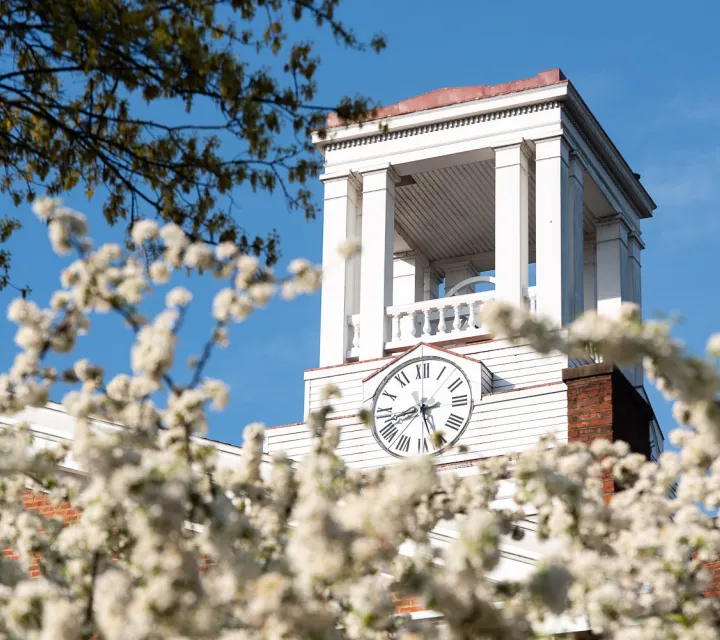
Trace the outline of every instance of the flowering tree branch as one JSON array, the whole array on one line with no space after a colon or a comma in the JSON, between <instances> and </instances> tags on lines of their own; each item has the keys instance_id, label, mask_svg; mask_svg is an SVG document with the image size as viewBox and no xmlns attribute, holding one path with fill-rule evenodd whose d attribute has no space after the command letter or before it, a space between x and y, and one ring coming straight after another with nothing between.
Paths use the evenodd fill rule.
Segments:
<instances>
[{"instance_id":1,"label":"flowering tree branch","mask_svg":"<svg viewBox=\"0 0 720 640\"><path fill-rule=\"evenodd\" d=\"M80 252L61 274L61 286L44 309L22 298L11 303L7 315L19 327L14 340L20 349L9 372L0 378L0 413L11 416L45 404L54 385L62 380L75 386L62 401L75 423L75 439L68 448L37 450L28 425L6 426L0 434L0 538L20 559L0 559L0 630L6 637L74 639L94 635L109 640L192 637L231 640L291 638L364 639L413 638L525 638L541 635L549 620L580 620L597 635L618 638L715 638L720 620L718 600L702 596L710 580L705 565L720 554L720 532L707 511L720 505L720 416L715 399L720 384L714 361L720 339L711 339L707 360L688 355L663 323L642 323L632 307L616 322L588 314L562 332L544 320L499 303L485 305L484 322L509 340L524 340L540 351L573 354L592 344L604 358L627 364L644 357L647 373L673 401L682 428L671 435L679 451L664 453L656 464L632 453L624 443L598 441L590 445L547 441L513 458L480 460L475 476L440 475L430 459L422 458L367 473L348 468L336 452L340 428L327 419L330 404L307 419L313 448L297 463L280 454L264 459L262 425L246 426L241 460L234 468L219 468L214 449L198 438L207 432L210 411L223 411L230 395L227 385L204 374L214 349L228 347L232 329L278 294L287 299L317 290L322 273L305 260L293 261L284 280L228 242L213 246L191 240L179 226L139 220L132 229L134 244L156 243L159 254L149 268L118 245L92 246L84 217L51 199L34 204L58 253ZM149 321L140 314L145 295L166 286L179 269L215 276L222 284L210 309L215 324L185 387L170 377L191 292L177 285L166 292L164 309ZM107 380L100 365L81 359L62 375L44 363L48 353L70 354L95 313L119 312L135 335L130 355L131 372ZM521 523L531 513L545 554L525 579L501 580L495 576L502 545L521 535ZM27 489L46 492L50 501L68 500L80 515L66 525L27 510L22 500ZM442 617L440 626L432 626L395 613L392 596L413 596ZM452 521L458 536L444 547L433 542L433 528ZM83 482L73 481L61 471L69 454L87 474ZM514 488L512 508L496 508L500 485L509 482ZM608 503L603 495L603 479L610 474L618 488ZM25 571L40 555L41 577L30 581ZM339 390L326 389L328 402ZM103 428L98 418L117 426Z\"/></svg>"}]
</instances>

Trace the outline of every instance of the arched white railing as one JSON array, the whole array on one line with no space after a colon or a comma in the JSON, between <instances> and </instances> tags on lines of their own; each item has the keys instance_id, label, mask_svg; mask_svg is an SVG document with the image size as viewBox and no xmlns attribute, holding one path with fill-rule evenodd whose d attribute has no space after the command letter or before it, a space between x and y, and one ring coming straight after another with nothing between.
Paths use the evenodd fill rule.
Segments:
<instances>
[{"instance_id":1,"label":"arched white railing","mask_svg":"<svg viewBox=\"0 0 720 640\"><path fill-rule=\"evenodd\" d=\"M480 283L495 284L495 278L491 276L475 276L466 279L460 282L450 289L450 291L446 293L446 297L451 297L457 295L457 292L467 286Z\"/></svg>"}]
</instances>

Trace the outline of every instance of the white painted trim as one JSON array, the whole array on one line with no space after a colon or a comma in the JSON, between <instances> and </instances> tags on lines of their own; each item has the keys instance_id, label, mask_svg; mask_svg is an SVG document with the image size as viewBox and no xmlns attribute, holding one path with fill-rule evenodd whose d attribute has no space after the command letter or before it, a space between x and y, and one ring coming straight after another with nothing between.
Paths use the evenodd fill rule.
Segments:
<instances>
[{"instance_id":1,"label":"white painted trim","mask_svg":"<svg viewBox=\"0 0 720 640\"><path fill-rule=\"evenodd\" d=\"M391 132L438 122L442 122L542 103L565 98L568 93L567 82L538 88L441 107L394 116L358 125L340 126L327 130L327 135L323 140L315 131L311 140L321 153L328 144L370 135L377 135L373 129L379 131L384 128Z\"/></svg>"}]
</instances>

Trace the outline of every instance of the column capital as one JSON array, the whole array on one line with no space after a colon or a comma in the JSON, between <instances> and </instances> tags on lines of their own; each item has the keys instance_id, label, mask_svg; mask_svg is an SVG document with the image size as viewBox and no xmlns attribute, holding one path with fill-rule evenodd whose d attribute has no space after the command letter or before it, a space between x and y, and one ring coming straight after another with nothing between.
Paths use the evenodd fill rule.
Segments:
<instances>
[{"instance_id":1,"label":"column capital","mask_svg":"<svg viewBox=\"0 0 720 640\"><path fill-rule=\"evenodd\" d=\"M570 172L570 176L577 181L581 183L583 182L583 171L587 169L587 166L578 152L574 150L570 150L569 156Z\"/></svg>"},{"instance_id":2,"label":"column capital","mask_svg":"<svg viewBox=\"0 0 720 640\"><path fill-rule=\"evenodd\" d=\"M644 250L646 246L640 235L635 229L631 229L628 234L628 240L631 245L636 246L639 251Z\"/></svg>"},{"instance_id":3,"label":"column capital","mask_svg":"<svg viewBox=\"0 0 720 640\"><path fill-rule=\"evenodd\" d=\"M394 253L394 259L414 259L424 267L428 267L430 264L429 260L426 257L419 249L411 249L411 250Z\"/></svg>"},{"instance_id":4,"label":"column capital","mask_svg":"<svg viewBox=\"0 0 720 640\"><path fill-rule=\"evenodd\" d=\"M362 177L357 173L351 170L347 170L339 173L326 173L319 176L320 181L324 184L335 182L349 181L356 189L362 189Z\"/></svg>"},{"instance_id":5,"label":"column capital","mask_svg":"<svg viewBox=\"0 0 720 640\"><path fill-rule=\"evenodd\" d=\"M508 145L504 145L493 149L495 153L495 164L496 168L502 168L520 164L527 169L529 161L532 157L532 150L525 140Z\"/></svg>"},{"instance_id":6,"label":"column capital","mask_svg":"<svg viewBox=\"0 0 720 640\"><path fill-rule=\"evenodd\" d=\"M349 198L357 204L359 202L362 191L362 182L359 176L352 172L347 172L341 175L322 176L321 179L324 185L324 201L326 202L338 198Z\"/></svg>"},{"instance_id":7,"label":"column capital","mask_svg":"<svg viewBox=\"0 0 720 640\"><path fill-rule=\"evenodd\" d=\"M553 158L561 157L567 164L569 161L570 148L566 139L561 135L551 136L551 137L536 139L534 140L535 146L535 153L536 161L540 161Z\"/></svg>"},{"instance_id":8,"label":"column capital","mask_svg":"<svg viewBox=\"0 0 720 640\"><path fill-rule=\"evenodd\" d=\"M629 234L633 231L621 213L596 219L596 235L598 243L614 240L621 240L627 245Z\"/></svg>"},{"instance_id":9,"label":"column capital","mask_svg":"<svg viewBox=\"0 0 720 640\"><path fill-rule=\"evenodd\" d=\"M383 166L361 171L363 188L363 192L375 191L381 189L385 189L390 185L395 186L400 182L401 177L390 163Z\"/></svg>"}]
</instances>

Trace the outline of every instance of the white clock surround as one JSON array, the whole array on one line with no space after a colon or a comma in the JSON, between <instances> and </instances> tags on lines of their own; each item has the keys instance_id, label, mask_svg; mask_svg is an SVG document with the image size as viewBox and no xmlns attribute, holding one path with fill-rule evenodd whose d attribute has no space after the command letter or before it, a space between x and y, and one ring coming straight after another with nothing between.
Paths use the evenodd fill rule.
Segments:
<instances>
[{"instance_id":1,"label":"white clock surround","mask_svg":"<svg viewBox=\"0 0 720 640\"><path fill-rule=\"evenodd\" d=\"M480 361L443 349L421 343L400 357L395 358L363 380L363 408L370 413L372 421L371 429L377 443L384 451L397 458L426 454L440 456L462 442L462 436L470 422L474 408L482 399L483 393L491 390L492 376ZM441 446L434 446L433 442L439 442Z\"/></svg>"},{"instance_id":2,"label":"white clock surround","mask_svg":"<svg viewBox=\"0 0 720 640\"><path fill-rule=\"evenodd\" d=\"M470 384L463 370L448 360L434 355L416 358L390 370L378 387L374 397L372 416L372 431L379 445L389 453L397 457L410 457L416 455L441 455L446 449L451 448L462 435L470 419L473 406L473 401Z\"/></svg>"}]
</instances>

